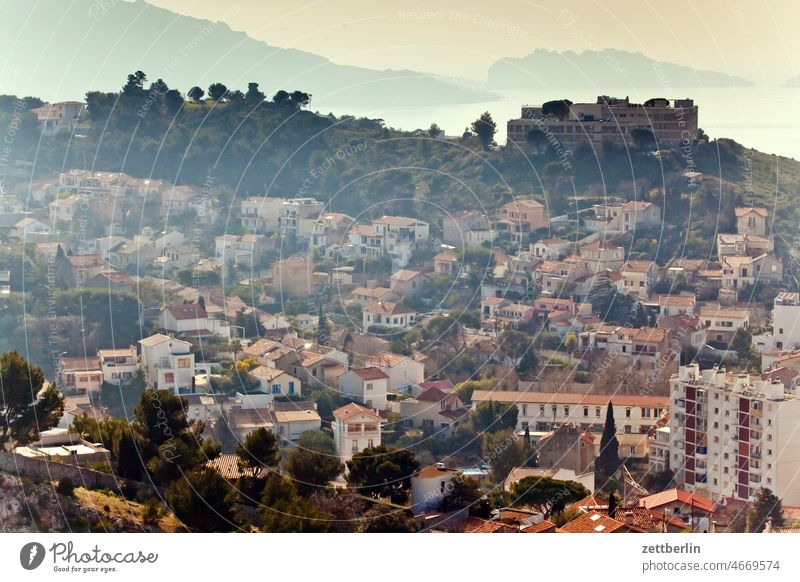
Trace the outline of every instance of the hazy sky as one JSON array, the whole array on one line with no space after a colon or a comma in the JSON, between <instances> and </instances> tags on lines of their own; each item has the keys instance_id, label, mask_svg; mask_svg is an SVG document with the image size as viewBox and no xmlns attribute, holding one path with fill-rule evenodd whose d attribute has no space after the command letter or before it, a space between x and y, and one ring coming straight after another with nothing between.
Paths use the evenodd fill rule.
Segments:
<instances>
[{"instance_id":1,"label":"hazy sky","mask_svg":"<svg viewBox=\"0 0 800 582\"><path fill-rule=\"evenodd\" d=\"M575 50L614 48L643 53L656 59L743 76L759 83L782 82L800 72L800 35L797 31L800 1L796 0L559 0L437 0L242 0L222 3L217 0L147 0L153 4L188 15L227 22L232 28L274 45L304 49L343 64L351 64L374 68L403 68L484 79L487 67L500 56L522 56L536 49Z\"/></svg>"}]
</instances>

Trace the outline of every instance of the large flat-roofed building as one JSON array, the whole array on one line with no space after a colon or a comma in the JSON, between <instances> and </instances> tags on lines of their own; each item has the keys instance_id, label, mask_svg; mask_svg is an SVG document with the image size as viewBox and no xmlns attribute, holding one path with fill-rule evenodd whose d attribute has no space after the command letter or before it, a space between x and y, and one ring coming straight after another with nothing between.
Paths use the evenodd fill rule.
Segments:
<instances>
[{"instance_id":1,"label":"large flat-roofed building","mask_svg":"<svg viewBox=\"0 0 800 582\"><path fill-rule=\"evenodd\" d=\"M795 479L800 469L800 400L780 382L746 374L732 374L721 368L701 370L696 363L681 368L670 381L670 467L675 473L675 482L689 491L706 491L714 500L725 497L748 501L753 499L759 488L770 488L787 505L800 505L800 492Z\"/></svg>"},{"instance_id":2,"label":"large flat-roofed building","mask_svg":"<svg viewBox=\"0 0 800 582\"><path fill-rule=\"evenodd\" d=\"M631 103L628 97L618 98L599 96L595 103L574 103L569 107L569 111L563 118L555 115L545 115L541 106L522 106L521 117L507 122L508 141L523 146L528 142L528 133L532 130L541 131L552 145L563 148L573 148L583 142L597 145L608 142L633 146L634 130L641 129L651 131L655 137L659 147L672 148L691 143L697 138L698 126L698 108L691 99L678 99L672 100L661 98L649 99L644 104Z\"/></svg>"}]
</instances>

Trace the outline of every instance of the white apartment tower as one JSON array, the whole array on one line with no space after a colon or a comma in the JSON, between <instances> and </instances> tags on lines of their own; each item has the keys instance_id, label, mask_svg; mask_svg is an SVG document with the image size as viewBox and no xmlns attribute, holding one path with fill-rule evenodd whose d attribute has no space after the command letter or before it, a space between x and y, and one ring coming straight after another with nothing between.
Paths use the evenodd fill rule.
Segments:
<instances>
[{"instance_id":1,"label":"white apartment tower","mask_svg":"<svg viewBox=\"0 0 800 582\"><path fill-rule=\"evenodd\" d=\"M800 475L800 403L795 394L786 392L782 383L744 374L730 374L718 367L701 371L696 363L681 368L670 380L670 466L679 485L691 491L704 491L716 500L725 497L751 501L760 487L769 488L788 505L800 504L800 486L797 479Z\"/></svg>"}]
</instances>

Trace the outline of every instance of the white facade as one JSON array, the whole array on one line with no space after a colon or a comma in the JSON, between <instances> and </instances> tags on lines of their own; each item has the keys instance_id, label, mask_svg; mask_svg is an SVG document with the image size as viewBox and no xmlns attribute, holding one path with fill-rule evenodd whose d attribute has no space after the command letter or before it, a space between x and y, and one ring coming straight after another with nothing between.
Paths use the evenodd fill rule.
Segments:
<instances>
[{"instance_id":1,"label":"white facade","mask_svg":"<svg viewBox=\"0 0 800 582\"><path fill-rule=\"evenodd\" d=\"M670 462L677 483L691 491L705 491L715 500L724 497L752 500L759 488L769 488L787 505L797 505L800 501L800 492L796 480L800 470L800 402L793 393L786 393L782 383L744 374L729 374L723 369L700 370L696 363L682 368L670 381L670 431L671 435Z\"/></svg>"},{"instance_id":2,"label":"white facade","mask_svg":"<svg viewBox=\"0 0 800 582\"><path fill-rule=\"evenodd\" d=\"M193 389L193 379L195 375L195 355L190 352L191 343L161 334L156 334L139 341L141 362L147 384L154 387L171 391L177 394L191 393Z\"/></svg>"},{"instance_id":3,"label":"white facade","mask_svg":"<svg viewBox=\"0 0 800 582\"><path fill-rule=\"evenodd\" d=\"M772 319L774 343L774 349L785 351L792 350L800 347L800 293L780 293L775 300L772 315Z\"/></svg>"},{"instance_id":4,"label":"white facade","mask_svg":"<svg viewBox=\"0 0 800 582\"><path fill-rule=\"evenodd\" d=\"M367 448L380 446L381 442L381 417L373 411L354 403L351 403L334 411L334 420L332 424L333 436L337 453L340 459L344 463L349 460L356 454Z\"/></svg>"},{"instance_id":5,"label":"white facade","mask_svg":"<svg viewBox=\"0 0 800 582\"><path fill-rule=\"evenodd\" d=\"M302 391L301 380L298 378L280 369L262 365L249 372L259 382L262 393L269 395L266 400L269 402L273 401L275 397L288 396L300 396Z\"/></svg>"},{"instance_id":6,"label":"white facade","mask_svg":"<svg viewBox=\"0 0 800 582\"><path fill-rule=\"evenodd\" d=\"M284 200L280 198L259 196L247 198L241 202L240 213L241 225L247 230L251 232L264 233L273 233L278 231L280 226L280 219L284 206Z\"/></svg>"},{"instance_id":7,"label":"white facade","mask_svg":"<svg viewBox=\"0 0 800 582\"><path fill-rule=\"evenodd\" d=\"M443 500L452 490L452 480L462 473L458 470L446 468L443 464L437 464L423 469L411 477L411 493L412 509L415 514L438 510Z\"/></svg>"},{"instance_id":8,"label":"white facade","mask_svg":"<svg viewBox=\"0 0 800 582\"><path fill-rule=\"evenodd\" d=\"M338 377L339 390L342 394L363 404L367 407L382 410L387 409L387 396L389 376L378 368L352 369Z\"/></svg>"},{"instance_id":9,"label":"white facade","mask_svg":"<svg viewBox=\"0 0 800 582\"><path fill-rule=\"evenodd\" d=\"M417 361L410 357L396 354L389 352L379 352L376 356L370 357L366 362L368 366L373 366L380 369L389 376L388 385L389 389L397 391L401 391L406 390L412 386L418 385L425 380L425 367L423 363Z\"/></svg>"},{"instance_id":10,"label":"white facade","mask_svg":"<svg viewBox=\"0 0 800 582\"><path fill-rule=\"evenodd\" d=\"M104 381L111 384L118 385L130 380L139 368L139 361L135 347L132 346L124 349L98 349L97 354L99 359Z\"/></svg>"}]
</instances>

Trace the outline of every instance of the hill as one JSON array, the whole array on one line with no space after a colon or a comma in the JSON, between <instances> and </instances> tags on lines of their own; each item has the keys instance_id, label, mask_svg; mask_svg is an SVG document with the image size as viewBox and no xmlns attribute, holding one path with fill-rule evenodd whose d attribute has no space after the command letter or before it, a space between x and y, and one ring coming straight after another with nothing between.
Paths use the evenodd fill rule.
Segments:
<instances>
[{"instance_id":1,"label":"hill","mask_svg":"<svg viewBox=\"0 0 800 582\"><path fill-rule=\"evenodd\" d=\"M0 37L6 40L0 78L5 82L0 91L33 94L50 101L82 98L87 86L106 91L117 88L117 79L131 70L143 69L155 76L166 77L186 90L195 85L205 88L215 82L240 87L251 81L261 82L262 90L272 93L286 85L302 86L316 96L319 104L369 104L406 105L464 103L493 100L491 93L439 77L409 70L381 71L335 64L323 57L299 49L275 47L230 29L226 24L180 15L144 2L77 0L66 2L58 0L9 0L3 4L3 17L0 21ZM232 4L221 8L223 19L238 8Z\"/></svg>"},{"instance_id":2,"label":"hill","mask_svg":"<svg viewBox=\"0 0 800 582\"><path fill-rule=\"evenodd\" d=\"M656 61L642 54L610 49L604 50L586 50L580 53L569 51L561 52L539 49L524 57L499 59L488 70L488 85L500 89L529 88L583 88L589 86L639 89L648 87L659 88L715 86L752 86L751 82L745 79L714 71L700 70L667 62Z\"/></svg>"}]
</instances>

